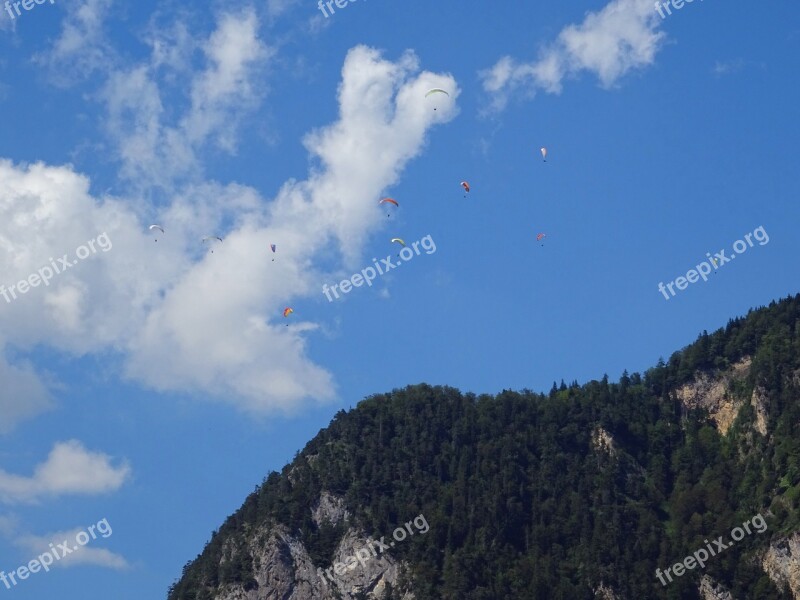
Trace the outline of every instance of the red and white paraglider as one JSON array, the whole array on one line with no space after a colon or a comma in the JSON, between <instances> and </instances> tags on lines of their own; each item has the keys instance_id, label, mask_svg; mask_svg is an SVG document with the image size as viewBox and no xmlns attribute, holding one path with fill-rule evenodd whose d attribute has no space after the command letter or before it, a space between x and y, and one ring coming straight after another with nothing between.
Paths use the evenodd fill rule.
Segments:
<instances>
[{"instance_id":1,"label":"red and white paraglider","mask_svg":"<svg viewBox=\"0 0 800 600\"><path fill-rule=\"evenodd\" d=\"M387 197L387 198L382 199L379 203L380 204L391 204L395 206L396 208L399 207L399 203L395 200ZM391 216L390 213L387 213L387 217Z\"/></svg>"}]
</instances>

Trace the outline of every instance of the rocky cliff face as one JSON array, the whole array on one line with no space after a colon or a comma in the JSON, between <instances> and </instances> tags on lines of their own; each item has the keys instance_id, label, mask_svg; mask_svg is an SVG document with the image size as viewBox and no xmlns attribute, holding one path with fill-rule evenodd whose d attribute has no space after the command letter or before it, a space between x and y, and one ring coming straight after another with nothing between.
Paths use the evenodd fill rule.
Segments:
<instances>
[{"instance_id":1,"label":"rocky cliff face","mask_svg":"<svg viewBox=\"0 0 800 600\"><path fill-rule=\"evenodd\" d=\"M354 527L348 530L335 551L333 562L328 565L315 565L304 545L282 525L252 532L244 549L238 549L228 544L223 551L223 562L232 558L238 552L246 551L253 564L254 580L245 585L223 586L213 592L215 600L356 600L366 594L366 598L378 600L384 597L389 583L396 591L399 574L405 568L386 552L380 552L376 542ZM313 520L319 525L325 522L335 525L349 520L350 515L341 499L324 491L311 509ZM413 600L415 595L409 590L401 590L404 600ZM338 562L343 565L336 571L334 567Z\"/></svg>"},{"instance_id":2,"label":"rocky cliff face","mask_svg":"<svg viewBox=\"0 0 800 600\"><path fill-rule=\"evenodd\" d=\"M618 452L613 438L610 433L601 427L597 426L592 433L592 445L595 450L603 452L613 457L616 457Z\"/></svg>"},{"instance_id":3,"label":"rocky cliff face","mask_svg":"<svg viewBox=\"0 0 800 600\"><path fill-rule=\"evenodd\" d=\"M762 562L762 567L773 582L780 588L786 586L790 589L795 599L800 599L800 533L796 532L790 536L782 538L772 542L763 557Z\"/></svg>"},{"instance_id":4,"label":"rocky cliff face","mask_svg":"<svg viewBox=\"0 0 800 600\"><path fill-rule=\"evenodd\" d=\"M312 508L312 518L315 524L319 526L326 522L332 525L337 525L341 522L350 520L351 515L344 505L342 499L334 496L323 490L318 501Z\"/></svg>"},{"instance_id":5,"label":"rocky cliff face","mask_svg":"<svg viewBox=\"0 0 800 600\"><path fill-rule=\"evenodd\" d=\"M601 584L598 588L594 590L595 600L620 600L618 595L610 588L603 584Z\"/></svg>"},{"instance_id":6,"label":"rocky cliff face","mask_svg":"<svg viewBox=\"0 0 800 600\"><path fill-rule=\"evenodd\" d=\"M702 372L697 374L694 381L677 389L676 394L686 408L704 408L708 410L711 418L723 436L727 433L745 402L742 398L735 398L733 391L734 384L744 381L748 377L752 362L751 357L746 357L724 372L712 374ZM751 395L750 402L754 409L756 417L754 427L762 436L767 434L767 413L768 399L763 389L757 387Z\"/></svg>"},{"instance_id":7,"label":"rocky cliff face","mask_svg":"<svg viewBox=\"0 0 800 600\"><path fill-rule=\"evenodd\" d=\"M705 575L700 579L699 591L700 595L703 600L735 600L729 591L723 586L715 581L707 575Z\"/></svg>"}]
</instances>

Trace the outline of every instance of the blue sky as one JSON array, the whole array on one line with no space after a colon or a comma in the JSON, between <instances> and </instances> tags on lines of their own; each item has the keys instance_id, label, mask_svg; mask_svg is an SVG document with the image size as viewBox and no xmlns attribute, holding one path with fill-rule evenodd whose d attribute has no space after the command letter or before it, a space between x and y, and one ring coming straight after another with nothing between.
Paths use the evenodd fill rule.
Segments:
<instances>
[{"instance_id":1,"label":"blue sky","mask_svg":"<svg viewBox=\"0 0 800 600\"><path fill-rule=\"evenodd\" d=\"M355 1L326 18L310 0L271 0L252 3L77 0L36 5L14 18L0 12L0 271L4 290L90 241L107 244L52 280L0 304L0 571L12 572L67 536L106 519L112 529L46 573L38 572L4 593L20 600L56 596L79 600L160 598L215 530L271 470L280 470L334 415L370 394L416 383L447 384L480 394L524 388L547 392L554 380L588 380L641 370L749 309L798 291L797 168L800 8L787 2L762 10L752 3L693 2L662 20L649 0L557 4ZM392 237L418 242L429 235L436 247L330 303L321 290L399 251ZM675 279L761 226L769 237L666 301L657 286ZM401 203L389 218L377 201L387 195ZM211 252L202 237L222 236ZM466 199L459 184L464 179L472 186ZM424 94L438 86L451 96Z\"/></svg>"}]
</instances>

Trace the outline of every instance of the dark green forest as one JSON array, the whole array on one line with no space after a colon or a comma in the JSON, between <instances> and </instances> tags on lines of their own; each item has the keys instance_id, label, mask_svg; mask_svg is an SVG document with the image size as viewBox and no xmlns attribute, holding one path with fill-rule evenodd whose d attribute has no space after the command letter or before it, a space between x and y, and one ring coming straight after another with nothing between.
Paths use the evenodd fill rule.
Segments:
<instances>
[{"instance_id":1,"label":"dark green forest","mask_svg":"<svg viewBox=\"0 0 800 600\"><path fill-rule=\"evenodd\" d=\"M377 538L422 512L430 525L430 531L392 549L392 555L410 564L409 579L417 599L480 600L514 599L593 600L595 587L603 583L624 599L697 599L698 578L705 573L729 588L735 599L791 599L789 590L778 590L753 557L775 537L798 530L800 485L800 295L749 312L714 333L703 332L695 342L643 373L623 373L620 379L554 384L549 393L504 391L491 397L421 384L366 398L351 411L342 411L281 472L272 472L213 536L201 555L186 565L181 578L170 588L168 600L212 600L215 586L232 582L251 583L254 567L244 551L221 565L221 550L226 540L242 547L253 525L279 523L298 533L318 566L328 566L346 526L317 528L309 510L324 489L343 498L354 520ZM705 410L685 408L674 392L699 372L720 373L748 356L753 359L748 375L732 384L727 394L744 403L728 433L722 436ZM750 535L710 560L704 569L691 571L665 587L655 578L656 567L667 568L760 512L770 526L764 534ZM767 397L767 436L754 430L755 411L749 402L756 387ZM596 450L591 436L600 426L613 437L617 454Z\"/></svg>"}]
</instances>

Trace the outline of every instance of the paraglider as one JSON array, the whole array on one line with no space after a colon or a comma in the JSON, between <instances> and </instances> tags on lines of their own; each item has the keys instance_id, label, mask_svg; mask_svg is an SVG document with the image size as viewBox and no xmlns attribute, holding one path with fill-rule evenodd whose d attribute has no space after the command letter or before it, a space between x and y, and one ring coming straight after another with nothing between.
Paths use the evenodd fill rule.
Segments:
<instances>
[{"instance_id":1,"label":"paraglider","mask_svg":"<svg viewBox=\"0 0 800 600\"><path fill-rule=\"evenodd\" d=\"M539 241L540 241L546 237L546 234L544 233L540 233L536 236L536 240ZM545 244L541 244L542 246Z\"/></svg>"},{"instance_id":2,"label":"paraglider","mask_svg":"<svg viewBox=\"0 0 800 600\"><path fill-rule=\"evenodd\" d=\"M273 255L276 251L276 246L275 244L271 244L270 246L273 253ZM272 261L274 262L275 258L273 257Z\"/></svg>"},{"instance_id":3,"label":"paraglider","mask_svg":"<svg viewBox=\"0 0 800 600\"><path fill-rule=\"evenodd\" d=\"M540 150L541 153L543 158L543 162L546 162L547 150L547 148L546 147L542 147Z\"/></svg>"},{"instance_id":4,"label":"paraglider","mask_svg":"<svg viewBox=\"0 0 800 600\"><path fill-rule=\"evenodd\" d=\"M461 184L460 184L465 191L465 192L464 198L468 197L465 195L470 192L470 186L468 182L464 181L462 181Z\"/></svg>"},{"instance_id":5,"label":"paraglider","mask_svg":"<svg viewBox=\"0 0 800 600\"><path fill-rule=\"evenodd\" d=\"M285 318L287 317L294 312L292 308L288 307L286 307L283 312L283 317ZM286 325L288 328L288 323Z\"/></svg>"},{"instance_id":6,"label":"paraglider","mask_svg":"<svg viewBox=\"0 0 800 600\"><path fill-rule=\"evenodd\" d=\"M385 198L381 200L380 200L379 204L383 204L385 203L394 205L395 207L399 207L399 203L393 199L391 198ZM391 213L387 213L387 217L389 217Z\"/></svg>"},{"instance_id":7,"label":"paraglider","mask_svg":"<svg viewBox=\"0 0 800 600\"><path fill-rule=\"evenodd\" d=\"M215 236L208 236L203 238L202 242L204 243L209 242L214 240L218 240L221 244L223 242L222 238ZM213 254L213 249L211 251Z\"/></svg>"},{"instance_id":8,"label":"paraglider","mask_svg":"<svg viewBox=\"0 0 800 600\"><path fill-rule=\"evenodd\" d=\"M397 243L404 247L404 249L406 245L403 239L399 238L392 238L391 242L393 243ZM399 252L397 256L400 257L400 256Z\"/></svg>"},{"instance_id":9,"label":"paraglider","mask_svg":"<svg viewBox=\"0 0 800 600\"><path fill-rule=\"evenodd\" d=\"M434 88L430 90L425 94L425 98L433 94L439 93L443 93L449 97L450 96L448 92L447 91L440 88ZM434 107L434 111L438 110L436 109L438 108Z\"/></svg>"},{"instance_id":10,"label":"paraglider","mask_svg":"<svg viewBox=\"0 0 800 600\"><path fill-rule=\"evenodd\" d=\"M428 91L425 95L426 98L431 95L435 93L443 93L449 97L449 93L446 91L440 88L433 88Z\"/></svg>"},{"instance_id":11,"label":"paraglider","mask_svg":"<svg viewBox=\"0 0 800 600\"><path fill-rule=\"evenodd\" d=\"M160 226L154 224L149 226L149 230L152 231L157 229L158 230L162 232L160 233L164 233L164 229ZM159 241L158 240L156 237L155 242Z\"/></svg>"}]
</instances>

